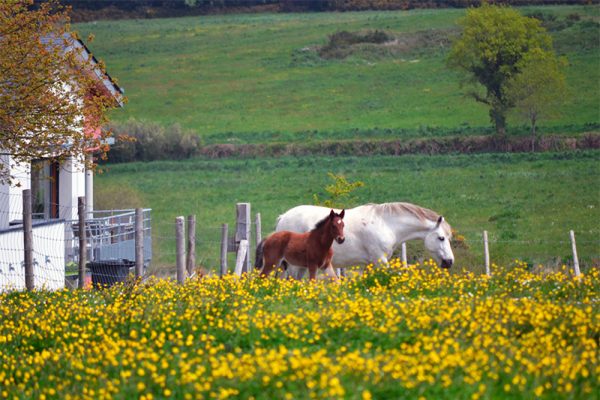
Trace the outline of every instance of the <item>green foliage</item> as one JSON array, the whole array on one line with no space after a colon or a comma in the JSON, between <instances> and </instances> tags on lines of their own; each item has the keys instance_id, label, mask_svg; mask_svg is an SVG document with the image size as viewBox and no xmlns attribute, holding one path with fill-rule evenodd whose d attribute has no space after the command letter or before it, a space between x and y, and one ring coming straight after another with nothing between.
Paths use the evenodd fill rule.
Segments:
<instances>
[{"instance_id":1,"label":"green foliage","mask_svg":"<svg viewBox=\"0 0 600 400\"><path fill-rule=\"evenodd\" d=\"M518 72L518 63L526 53L534 49L550 51L552 44L551 37L541 25L539 20L522 16L517 10L506 7L484 5L480 8L468 10L466 15L459 23L463 29L461 36L454 44L448 58L449 65L467 73L469 77L468 82L483 87L484 95L477 89L469 94L477 101L487 105L490 109L490 117L499 135L505 135L506 114L513 105L511 98L506 95L505 86L510 79Z\"/></svg>"},{"instance_id":2,"label":"green foliage","mask_svg":"<svg viewBox=\"0 0 600 400\"><path fill-rule=\"evenodd\" d=\"M560 112L560 108L568 99L568 90L562 69L566 64L566 60L559 59L551 52L537 48L528 51L517 64L518 73L512 77L505 86L506 96L514 106L518 113L531 123L532 149L536 138L536 125L540 119L556 117Z\"/></svg>"},{"instance_id":3,"label":"green foliage","mask_svg":"<svg viewBox=\"0 0 600 400\"><path fill-rule=\"evenodd\" d=\"M364 186L364 182L360 181L350 182L342 175L337 175L328 171L328 176L335 182L328 185L325 188L329 198L321 200L317 194L313 195L314 204L334 208L349 208L357 205L357 197L352 195L356 189Z\"/></svg>"},{"instance_id":4,"label":"green foliage","mask_svg":"<svg viewBox=\"0 0 600 400\"><path fill-rule=\"evenodd\" d=\"M123 123L112 123L107 127L112 131L117 143L111 147L110 160L114 162L148 161L169 159L176 160L189 158L199 153L201 140L197 134L185 130L177 123L165 127L156 123L144 122L131 119Z\"/></svg>"}]
</instances>

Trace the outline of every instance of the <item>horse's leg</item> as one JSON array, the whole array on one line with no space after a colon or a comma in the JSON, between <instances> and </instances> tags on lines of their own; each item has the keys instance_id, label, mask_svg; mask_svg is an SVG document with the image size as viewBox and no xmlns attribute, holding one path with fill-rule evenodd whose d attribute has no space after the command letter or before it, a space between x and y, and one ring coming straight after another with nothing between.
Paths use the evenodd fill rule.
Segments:
<instances>
[{"instance_id":1,"label":"horse's leg","mask_svg":"<svg viewBox=\"0 0 600 400\"><path fill-rule=\"evenodd\" d=\"M265 262L261 270L260 271L260 275L261 277L265 277L269 275L273 269L273 264L266 261Z\"/></svg>"},{"instance_id":2,"label":"horse's leg","mask_svg":"<svg viewBox=\"0 0 600 400\"><path fill-rule=\"evenodd\" d=\"M339 282L339 278L336 273L331 262L329 262L324 270L327 276L333 279L334 281Z\"/></svg>"},{"instance_id":3,"label":"horse's leg","mask_svg":"<svg viewBox=\"0 0 600 400\"><path fill-rule=\"evenodd\" d=\"M255 269L261 270L263 266L264 260L263 256L264 244L265 240L262 240L257 246L255 253Z\"/></svg>"},{"instance_id":4,"label":"horse's leg","mask_svg":"<svg viewBox=\"0 0 600 400\"><path fill-rule=\"evenodd\" d=\"M288 277L290 277L293 279L297 280L301 280L303 277L305 273L306 269L302 267L295 266L291 264L288 263L287 273Z\"/></svg>"},{"instance_id":5,"label":"horse's leg","mask_svg":"<svg viewBox=\"0 0 600 400\"><path fill-rule=\"evenodd\" d=\"M389 261L386 254L383 254L379 259L379 265L386 267L390 267Z\"/></svg>"},{"instance_id":6,"label":"horse's leg","mask_svg":"<svg viewBox=\"0 0 600 400\"><path fill-rule=\"evenodd\" d=\"M274 268L276 268L279 263L275 258L269 255L265 255L263 261L263 266L261 270L260 275L263 277L267 276L271 273Z\"/></svg>"},{"instance_id":7,"label":"horse's leg","mask_svg":"<svg viewBox=\"0 0 600 400\"><path fill-rule=\"evenodd\" d=\"M283 263L285 263L285 261L281 262L280 262L278 266L275 269L276 278L281 279L285 279L286 277L286 272L284 266L283 268Z\"/></svg>"},{"instance_id":8,"label":"horse's leg","mask_svg":"<svg viewBox=\"0 0 600 400\"><path fill-rule=\"evenodd\" d=\"M310 281L315 281L316 279L317 269L317 265L309 265L308 267L309 273L309 277Z\"/></svg>"}]
</instances>

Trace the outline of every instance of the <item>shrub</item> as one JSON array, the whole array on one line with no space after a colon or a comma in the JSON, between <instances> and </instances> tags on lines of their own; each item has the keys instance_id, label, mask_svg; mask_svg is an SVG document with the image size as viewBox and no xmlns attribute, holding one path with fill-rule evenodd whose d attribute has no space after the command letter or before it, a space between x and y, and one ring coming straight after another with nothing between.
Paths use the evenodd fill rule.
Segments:
<instances>
[{"instance_id":1,"label":"shrub","mask_svg":"<svg viewBox=\"0 0 600 400\"><path fill-rule=\"evenodd\" d=\"M329 40L327 44L319 49L318 53L320 57L327 59L342 59L348 57L353 51L352 46L360 44L381 44L393 40L393 37L383 31L376 30L374 31L368 31L365 33L342 31L336 32L329 36Z\"/></svg>"},{"instance_id":2,"label":"shrub","mask_svg":"<svg viewBox=\"0 0 600 400\"><path fill-rule=\"evenodd\" d=\"M185 159L198 155L202 144L199 136L194 132L184 130L178 123L165 127L158 124L139 121L132 119L124 123L112 123L108 127L113 133L117 143L112 146L107 161L115 162L150 161L171 159L176 160Z\"/></svg>"}]
</instances>

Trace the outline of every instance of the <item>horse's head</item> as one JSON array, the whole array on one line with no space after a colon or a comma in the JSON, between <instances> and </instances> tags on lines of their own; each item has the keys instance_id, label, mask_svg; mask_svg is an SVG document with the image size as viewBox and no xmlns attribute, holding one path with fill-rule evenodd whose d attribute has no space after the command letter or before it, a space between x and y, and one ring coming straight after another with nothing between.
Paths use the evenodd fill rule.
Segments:
<instances>
[{"instance_id":1,"label":"horse's head","mask_svg":"<svg viewBox=\"0 0 600 400\"><path fill-rule=\"evenodd\" d=\"M443 268L450 268L454 261L454 257L450 242L452 235L451 230L449 225L441 215L437 221L435 227L430 230L425 237L424 244L426 248L436 260L437 263Z\"/></svg>"},{"instance_id":2,"label":"horse's head","mask_svg":"<svg viewBox=\"0 0 600 400\"><path fill-rule=\"evenodd\" d=\"M344 230L344 224L343 219L345 214L345 210L343 210L338 214L332 209L329 216L329 220L331 221L331 232L334 239L337 243L341 244L345 241Z\"/></svg>"}]
</instances>

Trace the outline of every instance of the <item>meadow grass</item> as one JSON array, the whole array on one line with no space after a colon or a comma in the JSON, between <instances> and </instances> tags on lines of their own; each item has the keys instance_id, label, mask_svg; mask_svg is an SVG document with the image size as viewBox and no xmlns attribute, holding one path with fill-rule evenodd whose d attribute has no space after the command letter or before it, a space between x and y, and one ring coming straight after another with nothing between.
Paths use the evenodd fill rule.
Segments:
<instances>
[{"instance_id":1,"label":"meadow grass","mask_svg":"<svg viewBox=\"0 0 600 400\"><path fill-rule=\"evenodd\" d=\"M466 89L460 86L461 76L444 65L448 47L430 47L393 55L360 53L343 60L323 60L316 55L315 47L326 43L330 34L342 30L355 31L381 29L396 35L433 31L451 35L465 9L377 12L227 15L145 20L103 21L75 25L84 38L91 32L97 39L90 45L96 56L105 61L109 71L125 89L130 102L111 116L118 121L132 117L168 125L175 123L194 130L201 136L228 133L230 139L256 132L327 132L330 139L336 137L336 132L382 128L417 130L422 127L439 127L448 128L489 126L488 109L464 96ZM553 32L559 53L568 56L567 80L574 94L564 107L562 117L553 121L539 120L541 128L568 125L581 125L599 122L598 106L600 102L597 27L586 30L574 28ZM520 9L525 14L538 11L563 18L574 13L598 22L598 6L558 6ZM524 124L513 118L511 126Z\"/></svg>"},{"instance_id":2,"label":"meadow grass","mask_svg":"<svg viewBox=\"0 0 600 400\"><path fill-rule=\"evenodd\" d=\"M482 230L490 231L492 262L507 263L517 257L532 264L541 263L554 267L572 259L568 233L571 228L576 232L579 254L582 264L589 265L600 258L599 227L600 213L600 151L517 154L489 154L386 157L314 157L254 159L193 160L173 162L158 162L111 165L105 173L96 177L97 196L107 193L126 208L131 197L152 209L155 272L173 270L175 250L174 236L176 215L197 215L198 262L209 270L219 266L221 224L228 223L231 232L235 223L235 203L250 202L253 214L261 212L263 236L271 232L278 215L299 204L312 204L314 194L326 200L325 186L332 183L327 172L343 175L350 181L362 181L366 184L354 192L356 199L346 207L372 202L408 201L434 210L442 214L464 239L463 243L455 243L457 266L480 272L483 264ZM421 260L427 256L420 245L409 244L410 260Z\"/></svg>"}]
</instances>

